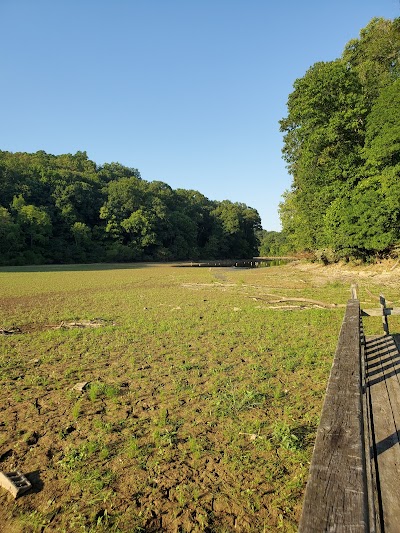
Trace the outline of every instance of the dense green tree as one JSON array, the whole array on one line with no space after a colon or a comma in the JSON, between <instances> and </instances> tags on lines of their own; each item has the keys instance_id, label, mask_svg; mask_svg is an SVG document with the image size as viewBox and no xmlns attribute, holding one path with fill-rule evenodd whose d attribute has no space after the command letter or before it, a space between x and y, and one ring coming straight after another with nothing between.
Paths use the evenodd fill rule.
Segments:
<instances>
[{"instance_id":1,"label":"dense green tree","mask_svg":"<svg viewBox=\"0 0 400 533\"><path fill-rule=\"evenodd\" d=\"M356 75L350 72L340 60L327 63L318 63L311 68L302 79L295 81L294 91L288 98L288 118L281 120L281 130L285 132L283 153L293 177L293 186L294 194L291 200L299 214L294 229L295 239L307 249L314 249L325 245L324 223L323 218L325 211L343 186L352 186L358 178L357 171L362 162L361 153L363 142L363 133L361 126L366 114L362 94L362 88Z\"/></svg>"},{"instance_id":2,"label":"dense green tree","mask_svg":"<svg viewBox=\"0 0 400 533\"><path fill-rule=\"evenodd\" d=\"M127 238L126 232L121 224L143 205L144 199L144 194L142 180L136 177L126 177L116 181L112 181L108 184L106 201L100 210L100 218L106 220L106 230L113 238L118 239L123 245Z\"/></svg>"},{"instance_id":3,"label":"dense green tree","mask_svg":"<svg viewBox=\"0 0 400 533\"><path fill-rule=\"evenodd\" d=\"M259 242L257 238L257 231L261 229L261 221L257 211L241 203L233 203L227 200L218 203L214 210L210 213L216 218L217 223L212 234L213 237L218 237L219 254L223 257L230 258L251 257L257 254L258 250Z\"/></svg>"},{"instance_id":4,"label":"dense green tree","mask_svg":"<svg viewBox=\"0 0 400 533\"><path fill-rule=\"evenodd\" d=\"M290 251L285 234L283 232L273 231L261 230L258 235L260 243L259 252L259 256L264 257L274 257L283 256L289 253Z\"/></svg>"},{"instance_id":5,"label":"dense green tree","mask_svg":"<svg viewBox=\"0 0 400 533\"><path fill-rule=\"evenodd\" d=\"M119 163L114 162L112 163L105 163L103 166L99 167L98 174L99 179L104 182L116 181L122 178L127 178L134 177L139 179L141 178L140 174L138 170L134 168L124 166Z\"/></svg>"},{"instance_id":6,"label":"dense green tree","mask_svg":"<svg viewBox=\"0 0 400 533\"><path fill-rule=\"evenodd\" d=\"M20 195L13 198L12 206L12 210L15 214L15 218L20 230L21 245L29 251L29 257L35 262L40 262L46 259L46 244L48 244L52 231L52 225L50 217L44 209L31 204L27 204L22 196Z\"/></svg>"},{"instance_id":7,"label":"dense green tree","mask_svg":"<svg viewBox=\"0 0 400 533\"><path fill-rule=\"evenodd\" d=\"M367 119L365 145L363 153L369 174L374 174L380 172L386 168L397 166L400 162L400 79L397 79L395 82L384 88L375 102Z\"/></svg>"},{"instance_id":8,"label":"dense green tree","mask_svg":"<svg viewBox=\"0 0 400 533\"><path fill-rule=\"evenodd\" d=\"M350 40L345 47L343 52L342 59L349 70L357 74L363 87L363 91L366 98L367 104L370 107L378 96L383 88L389 85L400 76L400 18L389 20L381 18L373 18L367 26L360 31L359 38Z\"/></svg>"},{"instance_id":9,"label":"dense green tree","mask_svg":"<svg viewBox=\"0 0 400 533\"><path fill-rule=\"evenodd\" d=\"M13 219L10 212L4 207L0 207L0 255L2 262L6 264L10 261L12 262L13 257L15 258L21 247L20 227Z\"/></svg>"},{"instance_id":10,"label":"dense green tree","mask_svg":"<svg viewBox=\"0 0 400 533\"><path fill-rule=\"evenodd\" d=\"M389 241L387 247L400 241L400 78L390 85L384 88L375 102L368 117L366 127L366 140L364 149L365 165L365 174L374 177L379 184L379 189L384 200L387 222L391 228ZM376 204L378 199L373 203Z\"/></svg>"},{"instance_id":11,"label":"dense green tree","mask_svg":"<svg viewBox=\"0 0 400 533\"><path fill-rule=\"evenodd\" d=\"M33 154L0 152L0 264L54 262L158 260L190 259L202 257L244 257L256 253L257 241L255 234L260 224L258 213L244 204L211 201L197 191L175 190L162 181L146 182L136 169L113 163L97 166L83 151L56 156L40 151Z\"/></svg>"},{"instance_id":12,"label":"dense green tree","mask_svg":"<svg viewBox=\"0 0 400 533\"><path fill-rule=\"evenodd\" d=\"M388 249L395 240L396 236L396 230L388 214L387 198L382 188L379 178L372 177L364 180L346 196L344 195L336 199L328 209L326 215L326 225L330 243L333 249L337 251L341 257L354 256L365 258Z\"/></svg>"},{"instance_id":13,"label":"dense green tree","mask_svg":"<svg viewBox=\"0 0 400 533\"><path fill-rule=\"evenodd\" d=\"M400 197L399 193L400 135L400 20L373 19L360 33L360 38L348 42L341 58L327 63L317 63L308 70L303 78L296 80L288 101L288 115L280 123L284 138L283 154L293 179L291 192L287 192L280 207L281 218L287 241L296 250L332 249L336 256L365 256L385 252L399 240Z\"/></svg>"}]
</instances>

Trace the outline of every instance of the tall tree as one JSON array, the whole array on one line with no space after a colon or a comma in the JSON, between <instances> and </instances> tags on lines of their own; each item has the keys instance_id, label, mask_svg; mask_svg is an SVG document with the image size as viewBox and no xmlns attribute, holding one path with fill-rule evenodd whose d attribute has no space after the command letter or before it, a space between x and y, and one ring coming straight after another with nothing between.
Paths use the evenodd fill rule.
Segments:
<instances>
[{"instance_id":1,"label":"tall tree","mask_svg":"<svg viewBox=\"0 0 400 533\"><path fill-rule=\"evenodd\" d=\"M381 18L373 18L367 26L360 31L359 38L350 40L345 47L342 57L342 60L351 71L356 72L362 85L368 107L371 107L383 88L389 85L400 76L400 18L389 20Z\"/></svg>"},{"instance_id":2,"label":"tall tree","mask_svg":"<svg viewBox=\"0 0 400 533\"><path fill-rule=\"evenodd\" d=\"M284 232L296 249L332 248L343 255L364 255L387 250L397 238L399 194L396 184L399 136L399 86L397 80L400 74L400 20L373 19L367 27L360 32L360 38L348 42L341 58L327 63L317 63L309 69L303 78L296 80L288 101L288 115L280 123L284 138L283 154L293 178L292 189L285 197L280 209ZM384 211L391 222L390 230L383 221ZM369 224L369 229L361 230L364 224Z\"/></svg>"},{"instance_id":3,"label":"tall tree","mask_svg":"<svg viewBox=\"0 0 400 533\"><path fill-rule=\"evenodd\" d=\"M336 196L340 188L353 185L358 178L357 171L362 163L361 152L364 134L362 126L366 113L362 93L362 87L356 74L349 72L341 60L315 64L304 77L296 81L288 100L288 116L281 121L281 131L285 133L283 154L293 178L293 194L291 199L295 209L302 213L297 218L297 225L293 230L296 235L295 239L310 250L325 245L324 223L323 218L325 211Z\"/></svg>"}]
</instances>

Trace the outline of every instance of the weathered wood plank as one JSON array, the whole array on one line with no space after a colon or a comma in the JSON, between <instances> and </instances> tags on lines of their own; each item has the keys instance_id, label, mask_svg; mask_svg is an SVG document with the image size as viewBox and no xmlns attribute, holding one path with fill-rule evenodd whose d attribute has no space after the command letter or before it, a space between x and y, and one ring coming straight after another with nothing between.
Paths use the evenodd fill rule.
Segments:
<instances>
[{"instance_id":1,"label":"weathered wood plank","mask_svg":"<svg viewBox=\"0 0 400 533\"><path fill-rule=\"evenodd\" d=\"M392 336L386 335L378 337L368 337L366 344L366 383L371 399L371 421L373 449L371 450L377 471L377 485L379 509L385 533L395 533L399 532L400 516L400 486L399 482L400 462L400 444L399 440L400 418L400 354Z\"/></svg>"},{"instance_id":2,"label":"weathered wood plank","mask_svg":"<svg viewBox=\"0 0 400 533\"><path fill-rule=\"evenodd\" d=\"M368 506L364 446L360 361L360 310L358 300L353 299L348 302L328 385L315 445L299 528L300 533L331 531L336 532L369 532Z\"/></svg>"}]
</instances>

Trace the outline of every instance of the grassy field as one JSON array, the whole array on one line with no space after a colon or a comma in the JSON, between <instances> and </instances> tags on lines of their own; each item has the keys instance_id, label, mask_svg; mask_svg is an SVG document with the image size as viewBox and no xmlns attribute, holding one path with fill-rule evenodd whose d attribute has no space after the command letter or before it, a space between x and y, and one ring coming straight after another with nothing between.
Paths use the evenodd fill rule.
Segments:
<instances>
[{"instance_id":1,"label":"grassy field","mask_svg":"<svg viewBox=\"0 0 400 533\"><path fill-rule=\"evenodd\" d=\"M0 408L0 471L22 470L32 482L33 490L14 501L10 494L0 489L0 529L4 532L161 532L251 532L296 531L320 411L351 281L359 281L361 303L366 307L378 306L379 291L398 306L400 295L399 282L375 272L343 271L295 264L251 270L140 265L104 265L0 269L0 378L2 397ZM369 320L367 333L381 332L380 318ZM73 389L77 384L88 382L82 391ZM400 331L399 322L393 317L391 324Z\"/></svg>"}]
</instances>

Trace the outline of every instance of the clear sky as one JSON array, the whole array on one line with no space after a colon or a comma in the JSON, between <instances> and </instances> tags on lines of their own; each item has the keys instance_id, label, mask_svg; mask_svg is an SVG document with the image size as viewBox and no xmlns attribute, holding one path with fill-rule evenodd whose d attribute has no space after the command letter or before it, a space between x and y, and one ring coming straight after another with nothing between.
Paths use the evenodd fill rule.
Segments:
<instances>
[{"instance_id":1,"label":"clear sky","mask_svg":"<svg viewBox=\"0 0 400 533\"><path fill-rule=\"evenodd\" d=\"M291 182L281 156L282 141L278 121L285 116L287 99L296 78L303 76L308 68L317 61L330 61L340 56L346 43L359 35L359 31L375 16L392 19L400 15L400 0L77 0L0 0L0 150L31 152L42 150L52 154L73 153L86 150L90 159L99 164L116 161L139 170L143 179L164 181L172 187L198 190L210 199L238 201L258 209L265 229L280 230L278 203Z\"/></svg>"}]
</instances>

